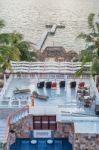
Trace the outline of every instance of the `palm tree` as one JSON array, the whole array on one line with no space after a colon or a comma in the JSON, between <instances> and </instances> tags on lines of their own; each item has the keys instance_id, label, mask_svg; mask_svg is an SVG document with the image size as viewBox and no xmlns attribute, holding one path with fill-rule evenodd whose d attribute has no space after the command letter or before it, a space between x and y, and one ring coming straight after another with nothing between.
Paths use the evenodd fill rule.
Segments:
<instances>
[{"instance_id":1,"label":"palm tree","mask_svg":"<svg viewBox=\"0 0 99 150\"><path fill-rule=\"evenodd\" d=\"M2 20L0 20L0 29L4 27L5 25L4 21Z\"/></svg>"},{"instance_id":2,"label":"palm tree","mask_svg":"<svg viewBox=\"0 0 99 150\"><path fill-rule=\"evenodd\" d=\"M83 73L84 69L84 65L88 62L92 62L91 69L90 67L91 74L99 74L99 22L95 21L95 14L90 14L88 17L88 22L89 32L88 34L84 33L82 33L76 38L83 39L84 39L86 43L87 47L83 50L82 50L80 55L80 59L82 62L82 68L75 74L80 75ZM98 15L97 18L99 17Z\"/></svg>"},{"instance_id":3,"label":"palm tree","mask_svg":"<svg viewBox=\"0 0 99 150\"><path fill-rule=\"evenodd\" d=\"M0 33L0 68L4 70L7 68L9 69L11 68L10 64L10 60L19 61L17 60L31 61L33 56L36 56L34 52L34 54L30 54L32 53L29 51L31 48L31 43L27 41L24 41L24 39L22 35L22 34L15 32L11 33ZM1 29L3 26L4 28L4 23L1 19L0 24Z\"/></svg>"},{"instance_id":4,"label":"palm tree","mask_svg":"<svg viewBox=\"0 0 99 150\"><path fill-rule=\"evenodd\" d=\"M4 33L0 34L0 45L7 46L5 45L9 46L13 46L17 48L18 50L19 48L20 54L20 60L29 61L32 59L32 56L30 51L32 47L31 48L31 43L29 41L25 41L23 38L22 34L15 32L11 33Z\"/></svg>"},{"instance_id":5,"label":"palm tree","mask_svg":"<svg viewBox=\"0 0 99 150\"><path fill-rule=\"evenodd\" d=\"M6 45L4 46L0 46L0 56L1 70L10 69L11 68L10 64L10 60L17 60L15 61L19 60L20 56L20 51L18 50L19 49L13 46L10 46Z\"/></svg>"},{"instance_id":6,"label":"palm tree","mask_svg":"<svg viewBox=\"0 0 99 150\"><path fill-rule=\"evenodd\" d=\"M12 36L8 33L1 33L0 36L0 68L3 72L6 68L10 69L11 68L10 64L10 60L19 60L20 59L20 55L21 55L19 50L15 45L10 42L12 42L11 37Z\"/></svg>"}]
</instances>

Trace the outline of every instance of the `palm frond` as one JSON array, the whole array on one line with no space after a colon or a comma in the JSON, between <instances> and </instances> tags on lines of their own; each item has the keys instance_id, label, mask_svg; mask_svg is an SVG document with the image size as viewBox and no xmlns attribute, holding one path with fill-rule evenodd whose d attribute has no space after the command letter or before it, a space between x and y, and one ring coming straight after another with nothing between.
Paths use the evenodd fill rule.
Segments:
<instances>
[{"instance_id":1,"label":"palm frond","mask_svg":"<svg viewBox=\"0 0 99 150\"><path fill-rule=\"evenodd\" d=\"M0 20L0 28L3 28L5 25L4 20Z\"/></svg>"},{"instance_id":2,"label":"palm frond","mask_svg":"<svg viewBox=\"0 0 99 150\"><path fill-rule=\"evenodd\" d=\"M77 72L76 70L75 76L76 77L74 78L79 77L83 74L83 67L81 67L81 70L80 68Z\"/></svg>"},{"instance_id":3,"label":"palm frond","mask_svg":"<svg viewBox=\"0 0 99 150\"><path fill-rule=\"evenodd\" d=\"M9 33L1 33L0 36L0 44L5 44L9 45L10 41L10 37Z\"/></svg>"},{"instance_id":4,"label":"palm frond","mask_svg":"<svg viewBox=\"0 0 99 150\"><path fill-rule=\"evenodd\" d=\"M13 48L12 46L9 52L9 59L12 60L16 60L14 61L20 60L20 56L21 54L18 48L13 46Z\"/></svg>"},{"instance_id":5,"label":"palm frond","mask_svg":"<svg viewBox=\"0 0 99 150\"><path fill-rule=\"evenodd\" d=\"M92 61L91 72L93 74L99 74L99 58L95 57L94 57Z\"/></svg>"},{"instance_id":6,"label":"palm frond","mask_svg":"<svg viewBox=\"0 0 99 150\"><path fill-rule=\"evenodd\" d=\"M92 29L95 33L94 23L94 19L95 15L96 14L92 13L88 16L88 23L89 29Z\"/></svg>"},{"instance_id":7,"label":"palm frond","mask_svg":"<svg viewBox=\"0 0 99 150\"><path fill-rule=\"evenodd\" d=\"M94 40L93 36L89 35L91 34L80 33L77 37L77 38L82 39L83 39L87 42L94 42Z\"/></svg>"},{"instance_id":8,"label":"palm frond","mask_svg":"<svg viewBox=\"0 0 99 150\"><path fill-rule=\"evenodd\" d=\"M97 21L96 24L96 29L98 33L98 38L99 36L99 23Z\"/></svg>"},{"instance_id":9,"label":"palm frond","mask_svg":"<svg viewBox=\"0 0 99 150\"><path fill-rule=\"evenodd\" d=\"M82 33L81 33L76 37L79 39L86 39L87 35L88 34Z\"/></svg>"}]
</instances>

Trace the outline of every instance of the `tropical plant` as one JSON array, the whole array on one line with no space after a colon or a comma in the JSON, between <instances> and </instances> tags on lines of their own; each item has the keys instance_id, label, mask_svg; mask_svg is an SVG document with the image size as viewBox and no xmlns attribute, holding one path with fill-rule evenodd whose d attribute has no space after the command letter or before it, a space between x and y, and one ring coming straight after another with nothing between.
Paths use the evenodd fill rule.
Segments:
<instances>
[{"instance_id":1,"label":"tropical plant","mask_svg":"<svg viewBox=\"0 0 99 150\"><path fill-rule=\"evenodd\" d=\"M0 68L4 70L7 68L9 69L11 68L10 63L11 60L18 61L18 60L31 61L33 56L37 56L35 55L31 55L31 52L29 51L31 48L31 43L27 41L25 41L22 35L22 34L15 32L11 33L0 33ZM4 24L2 20L0 22L0 28L4 27Z\"/></svg>"},{"instance_id":2,"label":"tropical plant","mask_svg":"<svg viewBox=\"0 0 99 150\"><path fill-rule=\"evenodd\" d=\"M81 50L80 59L82 62L82 67L79 71L78 70L76 74L79 75L81 75L83 73L84 69L84 65L89 62L93 63L92 64L90 69L90 73L93 74L99 74L99 22L97 22L99 21L95 21L95 16L96 18L95 14L90 14L88 17L88 21L89 33L85 34L87 33L83 33L79 34L77 38L82 39L84 39L86 43L87 47L83 50ZM97 17L97 20L99 19L98 17L99 17L98 15Z\"/></svg>"},{"instance_id":3,"label":"tropical plant","mask_svg":"<svg viewBox=\"0 0 99 150\"><path fill-rule=\"evenodd\" d=\"M0 29L4 27L5 25L4 20L0 20Z\"/></svg>"}]
</instances>

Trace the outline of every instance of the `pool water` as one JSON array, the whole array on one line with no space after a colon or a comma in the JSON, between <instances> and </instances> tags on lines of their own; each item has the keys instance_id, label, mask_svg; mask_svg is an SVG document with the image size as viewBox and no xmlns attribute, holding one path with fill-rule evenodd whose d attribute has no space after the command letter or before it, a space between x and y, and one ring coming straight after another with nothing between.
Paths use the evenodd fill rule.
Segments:
<instances>
[{"instance_id":1,"label":"pool water","mask_svg":"<svg viewBox=\"0 0 99 150\"><path fill-rule=\"evenodd\" d=\"M35 139L37 140L37 144L31 144L31 140L33 139L16 139L16 142L15 143L11 145L10 150L72 150L72 145L69 143L68 138L64 139L53 139L53 143L51 144L47 144L47 140L49 139L45 139L46 138L42 139Z\"/></svg>"}]
</instances>

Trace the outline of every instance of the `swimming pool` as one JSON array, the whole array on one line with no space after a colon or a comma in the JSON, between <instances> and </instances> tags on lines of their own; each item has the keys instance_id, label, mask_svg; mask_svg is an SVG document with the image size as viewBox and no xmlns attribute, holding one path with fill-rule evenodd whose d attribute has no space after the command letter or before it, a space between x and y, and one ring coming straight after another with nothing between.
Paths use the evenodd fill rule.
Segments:
<instances>
[{"instance_id":1,"label":"swimming pool","mask_svg":"<svg viewBox=\"0 0 99 150\"><path fill-rule=\"evenodd\" d=\"M45 139L34 139L38 141L37 142L36 144L31 144L31 140L33 139L16 139L16 142L15 143L11 145L10 150L73 150L72 148L72 144L69 143L68 138L64 139L53 139L52 138L53 142L52 144L48 144L47 141L49 139L43 138Z\"/></svg>"}]
</instances>

